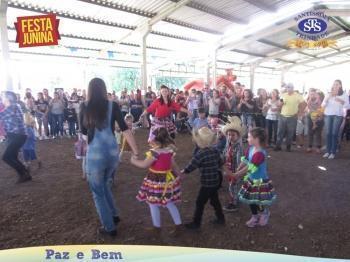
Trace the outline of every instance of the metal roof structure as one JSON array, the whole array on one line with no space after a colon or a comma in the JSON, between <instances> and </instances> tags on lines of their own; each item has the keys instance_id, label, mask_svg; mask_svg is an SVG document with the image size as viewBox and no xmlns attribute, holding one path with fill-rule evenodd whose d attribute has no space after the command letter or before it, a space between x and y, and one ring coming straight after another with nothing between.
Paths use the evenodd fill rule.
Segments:
<instances>
[{"instance_id":1,"label":"metal roof structure","mask_svg":"<svg viewBox=\"0 0 350 262\"><path fill-rule=\"evenodd\" d=\"M139 68L145 63L153 70L171 70L176 65L183 63L195 63L201 60L204 64L212 60L212 53L216 58L216 69L252 67L269 70L304 72L341 63L350 62L350 1L271 0L104 0L1 0L2 5L7 7L6 19L11 59L22 59L27 56L34 55L72 58L84 61L99 61L111 66ZM38 14L55 13L60 20L59 30L61 35L59 46L53 47L19 48L15 42L16 34L14 23L19 16L39 15ZM322 9L330 18L328 29L331 38L337 40L337 46L319 49L292 49L287 46L287 41L296 37L296 23L292 17L304 10ZM279 15L281 10L294 10L295 14L289 12Z\"/></svg>"}]
</instances>

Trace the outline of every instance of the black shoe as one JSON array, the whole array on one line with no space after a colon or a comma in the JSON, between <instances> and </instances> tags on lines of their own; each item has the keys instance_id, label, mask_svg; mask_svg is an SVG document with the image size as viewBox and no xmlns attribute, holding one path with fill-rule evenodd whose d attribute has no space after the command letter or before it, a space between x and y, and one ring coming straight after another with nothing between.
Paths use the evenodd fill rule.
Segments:
<instances>
[{"instance_id":1,"label":"black shoe","mask_svg":"<svg viewBox=\"0 0 350 262\"><path fill-rule=\"evenodd\" d=\"M24 183L32 180L32 177L31 176L27 174L28 175L23 175L19 177L16 183L17 184Z\"/></svg>"},{"instance_id":2,"label":"black shoe","mask_svg":"<svg viewBox=\"0 0 350 262\"><path fill-rule=\"evenodd\" d=\"M188 229L192 230L196 230L200 228L200 225L197 224L193 222L185 224L185 227Z\"/></svg>"},{"instance_id":3,"label":"black shoe","mask_svg":"<svg viewBox=\"0 0 350 262\"><path fill-rule=\"evenodd\" d=\"M281 151L283 149L279 146L276 146L274 149L274 151Z\"/></svg>"},{"instance_id":4,"label":"black shoe","mask_svg":"<svg viewBox=\"0 0 350 262\"><path fill-rule=\"evenodd\" d=\"M225 223L225 219L223 218L221 219L216 219L211 221L212 224L217 225L224 225Z\"/></svg>"},{"instance_id":5,"label":"black shoe","mask_svg":"<svg viewBox=\"0 0 350 262\"><path fill-rule=\"evenodd\" d=\"M106 231L103 227L100 227L98 230L98 234L102 236L106 236L111 237L113 238L117 236L117 231L115 230L110 231Z\"/></svg>"},{"instance_id":6,"label":"black shoe","mask_svg":"<svg viewBox=\"0 0 350 262\"><path fill-rule=\"evenodd\" d=\"M113 219L115 226L119 225L117 224L122 220L118 217L120 216L114 216Z\"/></svg>"},{"instance_id":7,"label":"black shoe","mask_svg":"<svg viewBox=\"0 0 350 262\"><path fill-rule=\"evenodd\" d=\"M287 146L286 150L287 152L291 152L291 146Z\"/></svg>"}]
</instances>

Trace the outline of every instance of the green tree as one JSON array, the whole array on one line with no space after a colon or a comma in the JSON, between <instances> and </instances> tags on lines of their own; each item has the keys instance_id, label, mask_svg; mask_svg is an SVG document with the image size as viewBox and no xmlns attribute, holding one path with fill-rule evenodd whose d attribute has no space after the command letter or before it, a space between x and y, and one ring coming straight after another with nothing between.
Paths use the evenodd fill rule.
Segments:
<instances>
[{"instance_id":1,"label":"green tree","mask_svg":"<svg viewBox=\"0 0 350 262\"><path fill-rule=\"evenodd\" d=\"M130 90L134 90L140 87L141 83L140 70L136 69L126 68L118 68L115 72L114 71L110 77L111 77L112 89L117 92L119 92L125 89Z\"/></svg>"},{"instance_id":2,"label":"green tree","mask_svg":"<svg viewBox=\"0 0 350 262\"><path fill-rule=\"evenodd\" d=\"M161 85L165 85L172 89L175 89L183 87L185 84L191 80L191 78L179 77L168 77L162 76L164 77L156 77L156 88L159 89Z\"/></svg>"}]
</instances>

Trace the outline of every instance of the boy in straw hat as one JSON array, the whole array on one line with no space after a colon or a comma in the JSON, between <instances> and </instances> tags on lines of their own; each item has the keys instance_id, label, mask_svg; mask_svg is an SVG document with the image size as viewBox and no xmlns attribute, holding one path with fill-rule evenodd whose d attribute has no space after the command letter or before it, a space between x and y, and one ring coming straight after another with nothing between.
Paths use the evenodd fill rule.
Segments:
<instances>
[{"instance_id":1,"label":"boy in straw hat","mask_svg":"<svg viewBox=\"0 0 350 262\"><path fill-rule=\"evenodd\" d=\"M228 121L222 129L222 133L226 136L226 146L223 155L225 164L224 169L226 174L231 174L236 172L240 163L243 153L242 142L241 138L245 133L245 129L242 125L241 120L236 116L228 117ZM233 212L238 210L238 192L242 184L229 177L229 202L223 209L229 212Z\"/></svg>"},{"instance_id":2,"label":"boy in straw hat","mask_svg":"<svg viewBox=\"0 0 350 262\"><path fill-rule=\"evenodd\" d=\"M212 220L214 224L224 224L225 220L221 204L219 200L218 193L222 180L221 168L223 163L218 150L212 146L215 140L216 136L208 127L204 127L193 131L193 140L200 149L194 154L192 159L185 169L180 172L184 173L189 173L198 168L200 172L201 187L198 194L196 202L196 208L193 220L192 222L185 225L187 229L199 229L201 224L204 208L209 199L215 211L216 216L216 220Z\"/></svg>"}]
</instances>

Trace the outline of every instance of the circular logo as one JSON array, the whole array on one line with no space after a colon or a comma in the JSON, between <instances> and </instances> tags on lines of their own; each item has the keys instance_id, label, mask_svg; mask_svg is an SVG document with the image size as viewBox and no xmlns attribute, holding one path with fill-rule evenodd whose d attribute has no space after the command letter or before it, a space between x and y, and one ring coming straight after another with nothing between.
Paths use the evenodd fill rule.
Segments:
<instances>
[{"instance_id":1,"label":"circular logo","mask_svg":"<svg viewBox=\"0 0 350 262\"><path fill-rule=\"evenodd\" d=\"M309 18L308 18L301 20L298 24L298 28L301 33L306 34L310 34L314 35L316 34L320 34L326 31L327 29L327 22L324 20L319 18L313 17Z\"/></svg>"}]
</instances>

